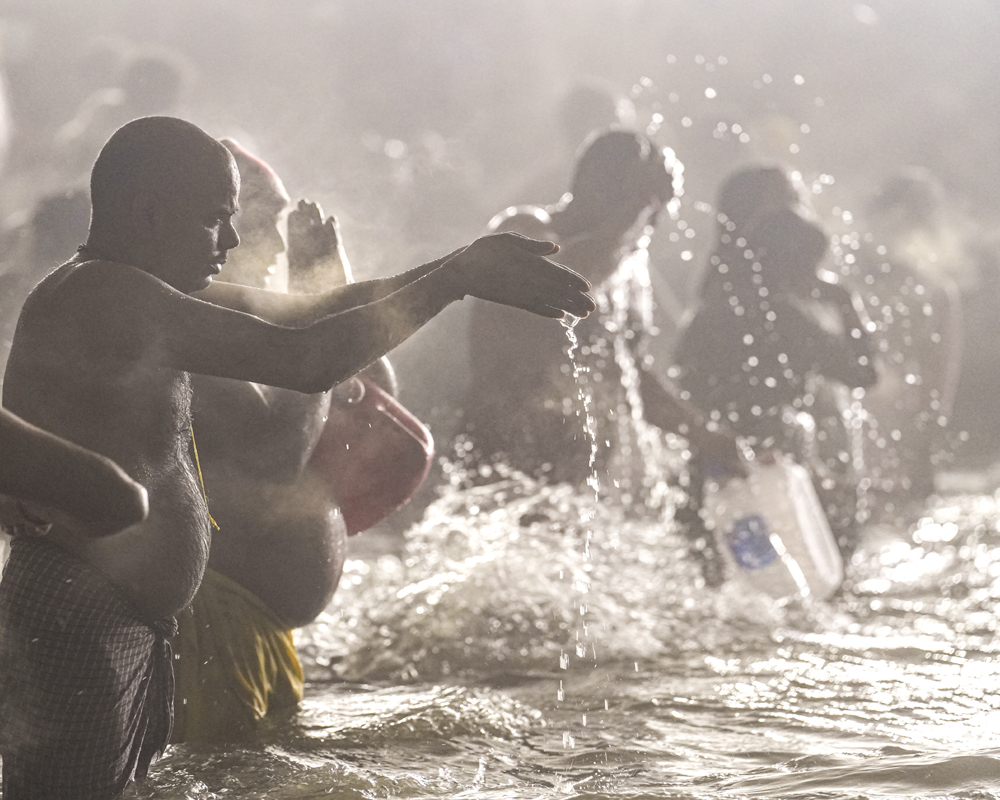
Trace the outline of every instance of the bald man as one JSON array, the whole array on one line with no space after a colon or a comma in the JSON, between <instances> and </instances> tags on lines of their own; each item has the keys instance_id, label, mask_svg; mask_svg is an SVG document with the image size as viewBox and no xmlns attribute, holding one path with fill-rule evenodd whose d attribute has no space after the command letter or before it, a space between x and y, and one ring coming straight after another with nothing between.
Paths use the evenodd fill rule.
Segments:
<instances>
[{"instance_id":1,"label":"bald man","mask_svg":"<svg viewBox=\"0 0 1000 800\"><path fill-rule=\"evenodd\" d=\"M285 295L212 281L240 241L232 221L238 207L239 175L229 150L193 124L169 117L148 117L128 123L112 136L95 162L91 178L92 220L86 246L39 284L24 304L4 379L4 403L27 420L112 459L149 490L149 517L121 532L95 539L55 524L45 542L45 558L75 575L70 586L51 586L50 569L38 569L37 548L16 547L4 575L23 574L0 636L23 646L0 650L0 674L15 667L35 680L0 698L0 749L5 797L109 798L119 796L132 778L141 778L170 737L172 678L169 638L176 628L175 615L190 602L203 576L210 542L209 513L199 481L190 417L190 373L204 373L313 393L339 384L405 340L452 302L471 295L559 320L566 313L584 317L594 309L585 279L546 259L557 246L512 235L486 237L446 257L388 279L349 285L322 295ZM71 631L37 625L38 608L75 615Z\"/></svg>"}]
</instances>

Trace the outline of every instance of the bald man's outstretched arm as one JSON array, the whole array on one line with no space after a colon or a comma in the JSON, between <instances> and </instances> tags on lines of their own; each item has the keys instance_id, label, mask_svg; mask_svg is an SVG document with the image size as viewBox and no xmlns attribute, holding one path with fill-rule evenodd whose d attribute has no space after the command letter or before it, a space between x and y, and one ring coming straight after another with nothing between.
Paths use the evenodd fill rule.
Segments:
<instances>
[{"instance_id":1,"label":"bald man's outstretched arm","mask_svg":"<svg viewBox=\"0 0 1000 800\"><path fill-rule=\"evenodd\" d=\"M590 289L589 284L572 271L548 261L547 257L555 254L559 247L549 242L537 241L512 233L483 237L472 244L441 258L392 277L348 284L322 294L287 295L217 281L194 296L218 305L252 314L273 323L293 327L308 325L324 317L384 299L435 272L446 264L465 287L464 294L517 307L547 316L560 317L563 310L583 317L594 307L591 302L584 314L544 302L545 293L565 289L564 301Z\"/></svg>"},{"instance_id":2,"label":"bald man's outstretched arm","mask_svg":"<svg viewBox=\"0 0 1000 800\"><path fill-rule=\"evenodd\" d=\"M444 261L446 257L389 278L347 284L319 294L290 294L258 289L238 284L216 281L204 290L194 293L194 297L226 308L251 314L274 324L292 327L305 327L325 317L380 300L406 287L437 269Z\"/></svg>"},{"instance_id":3,"label":"bald man's outstretched arm","mask_svg":"<svg viewBox=\"0 0 1000 800\"><path fill-rule=\"evenodd\" d=\"M64 280L60 289L64 305L94 359L108 358L262 383L309 393L322 391L342 382L401 343L452 302L469 294L556 319L568 313L582 318L595 308L585 279L537 254L551 252L554 245L505 235L483 238L385 297L326 316L302 328L273 325L253 315L225 308L185 295L139 269L111 262L95 261L78 266ZM294 305L294 296L274 295L273 305L287 298Z\"/></svg>"}]
</instances>

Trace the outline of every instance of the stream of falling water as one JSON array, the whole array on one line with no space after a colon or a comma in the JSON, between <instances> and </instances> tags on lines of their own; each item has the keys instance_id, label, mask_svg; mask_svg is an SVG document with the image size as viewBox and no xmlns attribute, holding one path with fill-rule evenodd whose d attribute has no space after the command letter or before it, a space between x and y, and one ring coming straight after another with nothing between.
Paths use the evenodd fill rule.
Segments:
<instances>
[{"instance_id":1,"label":"stream of falling water","mask_svg":"<svg viewBox=\"0 0 1000 800\"><path fill-rule=\"evenodd\" d=\"M592 411L593 399L585 380L590 368L581 364L576 358L576 353L579 348L579 342L574 329L581 319L566 313L561 321L566 333L569 344L567 355L571 364L573 377L578 389L578 399L581 405L583 428L590 445L589 467L590 473L587 479L587 485L593 489L596 498L600 491L600 483L595 466L597 456L596 421Z\"/></svg>"},{"instance_id":2,"label":"stream of falling water","mask_svg":"<svg viewBox=\"0 0 1000 800\"><path fill-rule=\"evenodd\" d=\"M588 485L593 491L596 503L600 493L600 483L596 468L597 450L596 421L592 411L593 398L586 381L590 369L581 364L575 356L580 344L575 331L579 318L566 313L561 321L569 342L567 352L578 393L580 407L578 411L582 418L583 429L590 446ZM597 656L596 641L590 641L593 634L588 623L588 597L591 587L589 580L580 577L570 589L578 595L579 623L575 633L575 656L582 661L588 658L588 642L593 666L597 667ZM584 560L583 568L586 573L592 557L592 548L594 511L590 509L582 509L581 522L585 527L583 548ZM563 731L563 748L570 749L575 748L575 737L568 731ZM559 666L561 671L569 669L569 656L565 651L560 654ZM566 699L564 681L560 680L556 699L562 704ZM581 719L582 726L587 727L587 716L584 712Z\"/></svg>"}]
</instances>

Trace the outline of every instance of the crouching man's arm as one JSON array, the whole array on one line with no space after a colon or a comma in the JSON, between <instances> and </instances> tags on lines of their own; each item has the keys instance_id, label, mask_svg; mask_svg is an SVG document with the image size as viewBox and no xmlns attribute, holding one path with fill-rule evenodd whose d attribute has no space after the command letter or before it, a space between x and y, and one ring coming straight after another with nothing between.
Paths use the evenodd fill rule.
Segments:
<instances>
[{"instance_id":1,"label":"crouching man's arm","mask_svg":"<svg viewBox=\"0 0 1000 800\"><path fill-rule=\"evenodd\" d=\"M148 493L111 460L29 424L4 408L0 410L0 496L0 526L8 529L37 528L56 522L93 537L108 535L142 521L148 514Z\"/></svg>"}]
</instances>

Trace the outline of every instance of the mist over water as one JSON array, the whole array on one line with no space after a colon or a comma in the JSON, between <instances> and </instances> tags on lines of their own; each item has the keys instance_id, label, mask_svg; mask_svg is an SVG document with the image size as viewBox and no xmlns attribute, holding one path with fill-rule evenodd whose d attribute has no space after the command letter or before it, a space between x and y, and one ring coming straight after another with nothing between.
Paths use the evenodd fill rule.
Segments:
<instances>
[{"instance_id":1,"label":"mist over water","mask_svg":"<svg viewBox=\"0 0 1000 800\"><path fill-rule=\"evenodd\" d=\"M676 151L684 166L685 196L650 238L647 269L659 334L650 342L656 370L667 377L677 328L694 299L716 228L715 191L729 170L752 159L780 160L798 173L837 246L828 266L868 291L869 312L880 325L927 317L924 287L945 275L962 294L967 342L951 414L927 404L921 425L941 428L935 465L961 492L892 507L883 524L867 528L844 590L829 603L775 602L751 594L737 581L707 588L673 519L683 442L654 440L634 428L636 450L664 461L655 514L644 518L596 494L603 477L581 489L547 484L494 464L485 476L449 454L412 506L355 548L333 604L297 636L310 683L300 712L270 722L260 741L240 747L177 746L129 796L154 798L471 797L536 798L1000 798L1000 684L996 638L1000 573L995 461L1000 460L1000 359L994 354L1000 275L996 244L1000 106L995 101L1000 11L988 0L955 3L635 0L484 3L477 0L236 2L143 4L51 1L0 8L0 54L10 119L0 200L5 256L0 279L16 287L25 252L42 272L73 252L39 256L28 216L41 196L80 185L85 173L51 156L52 143L94 92L109 87L135 48L164 47L183 65L185 88L171 110L219 136L232 136L274 165L294 199L306 195L337 216L357 279L388 275L451 250L479 235L492 215L512 203L552 203L567 189L576 142L563 141L556 109L567 88L580 78L603 80L634 104L634 125ZM431 426L441 452L451 453L468 373L467 310L456 305L393 354L403 403ZM889 235L870 226L866 202L890 174L907 165L925 166L946 192L936 235L907 240L918 272L881 274ZM898 422L881 428L864 423L868 455L886 454L876 479L896 476L910 435ZM916 387L921 372L901 368L899 380ZM629 391L634 365L620 364Z\"/></svg>"}]
</instances>

